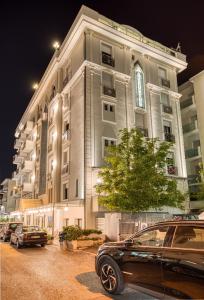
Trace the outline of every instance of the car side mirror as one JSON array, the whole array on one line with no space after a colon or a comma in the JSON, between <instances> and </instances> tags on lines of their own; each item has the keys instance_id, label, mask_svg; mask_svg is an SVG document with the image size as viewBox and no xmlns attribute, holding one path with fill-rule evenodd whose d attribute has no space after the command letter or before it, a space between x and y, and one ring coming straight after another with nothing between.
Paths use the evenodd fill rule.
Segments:
<instances>
[{"instance_id":1,"label":"car side mirror","mask_svg":"<svg viewBox=\"0 0 204 300\"><path fill-rule=\"evenodd\" d=\"M125 240L125 245L126 247L134 245L133 244L133 240L129 239L130 240Z\"/></svg>"}]
</instances>

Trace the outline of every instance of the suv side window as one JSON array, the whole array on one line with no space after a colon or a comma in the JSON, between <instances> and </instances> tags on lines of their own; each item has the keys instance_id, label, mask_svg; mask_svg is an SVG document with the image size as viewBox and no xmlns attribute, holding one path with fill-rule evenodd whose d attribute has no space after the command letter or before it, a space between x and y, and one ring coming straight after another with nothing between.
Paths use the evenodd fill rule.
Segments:
<instances>
[{"instance_id":1,"label":"suv side window","mask_svg":"<svg viewBox=\"0 0 204 300\"><path fill-rule=\"evenodd\" d=\"M204 250L204 227L194 226L178 226L176 229L175 235L173 240L172 247L179 248L185 248L190 249L188 248L195 249L200 249Z\"/></svg>"},{"instance_id":2,"label":"suv side window","mask_svg":"<svg viewBox=\"0 0 204 300\"><path fill-rule=\"evenodd\" d=\"M163 247L166 235L169 228L168 226L160 228L160 227L145 231L145 232L138 236L133 239L134 246L135 245L145 246L154 247Z\"/></svg>"}]
</instances>

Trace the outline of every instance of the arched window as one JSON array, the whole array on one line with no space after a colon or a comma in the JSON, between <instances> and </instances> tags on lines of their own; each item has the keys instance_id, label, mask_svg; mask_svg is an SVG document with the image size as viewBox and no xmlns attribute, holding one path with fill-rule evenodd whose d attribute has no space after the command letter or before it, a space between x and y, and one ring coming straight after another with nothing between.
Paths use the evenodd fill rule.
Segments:
<instances>
[{"instance_id":1,"label":"arched window","mask_svg":"<svg viewBox=\"0 0 204 300\"><path fill-rule=\"evenodd\" d=\"M144 82L144 74L142 69L138 63L135 66L134 72L135 84L135 96L136 106L141 108L145 108L145 99Z\"/></svg>"}]
</instances>

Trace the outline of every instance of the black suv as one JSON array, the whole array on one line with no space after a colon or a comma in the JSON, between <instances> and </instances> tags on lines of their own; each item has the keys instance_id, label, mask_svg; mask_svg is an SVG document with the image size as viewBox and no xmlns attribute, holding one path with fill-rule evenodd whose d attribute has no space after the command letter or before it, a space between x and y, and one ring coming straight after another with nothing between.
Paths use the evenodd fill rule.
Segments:
<instances>
[{"instance_id":1,"label":"black suv","mask_svg":"<svg viewBox=\"0 0 204 300\"><path fill-rule=\"evenodd\" d=\"M158 223L137 233L127 240L119 242L114 242L106 243L99 248L96 258L96 271L105 290L112 294L118 294L122 292L126 283L134 284L146 290L150 290L171 296L181 299L204 299L204 221L200 220L192 221L171 221Z\"/></svg>"}]
</instances>

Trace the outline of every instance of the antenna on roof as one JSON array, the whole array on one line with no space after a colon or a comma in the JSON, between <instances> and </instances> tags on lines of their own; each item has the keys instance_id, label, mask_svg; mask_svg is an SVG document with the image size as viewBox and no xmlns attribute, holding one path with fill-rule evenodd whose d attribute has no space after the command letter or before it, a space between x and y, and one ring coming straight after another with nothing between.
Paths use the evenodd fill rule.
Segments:
<instances>
[{"instance_id":1,"label":"antenna on roof","mask_svg":"<svg viewBox=\"0 0 204 300\"><path fill-rule=\"evenodd\" d=\"M176 50L177 52L181 52L181 45L179 41L176 48Z\"/></svg>"}]
</instances>

